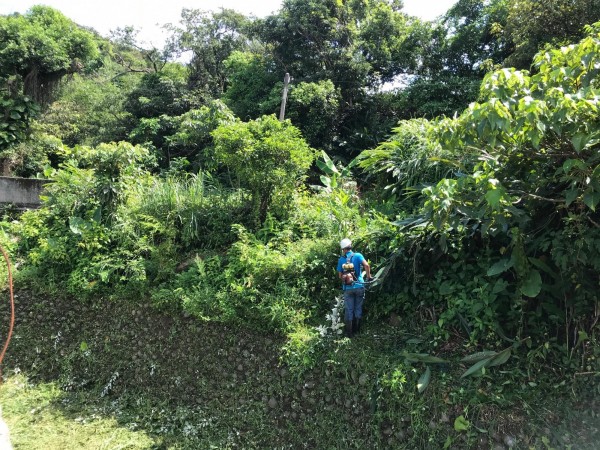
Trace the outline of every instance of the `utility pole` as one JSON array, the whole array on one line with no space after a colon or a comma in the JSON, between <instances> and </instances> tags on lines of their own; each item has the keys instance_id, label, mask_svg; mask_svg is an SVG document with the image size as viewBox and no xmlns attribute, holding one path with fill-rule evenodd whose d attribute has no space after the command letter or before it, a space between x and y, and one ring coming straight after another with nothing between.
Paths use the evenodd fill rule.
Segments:
<instances>
[{"instance_id":1,"label":"utility pole","mask_svg":"<svg viewBox=\"0 0 600 450\"><path fill-rule=\"evenodd\" d=\"M288 85L289 85L291 79L289 73L286 73L284 79L284 86L282 96L281 107L280 109L279 120L282 121L284 120L285 110L287 98Z\"/></svg>"}]
</instances>

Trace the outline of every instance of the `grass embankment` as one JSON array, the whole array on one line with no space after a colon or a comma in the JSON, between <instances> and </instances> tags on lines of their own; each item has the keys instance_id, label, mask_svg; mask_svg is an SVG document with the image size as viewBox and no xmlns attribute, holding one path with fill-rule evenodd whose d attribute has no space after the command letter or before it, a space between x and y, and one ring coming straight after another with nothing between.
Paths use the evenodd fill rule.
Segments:
<instances>
[{"instance_id":1,"label":"grass embankment","mask_svg":"<svg viewBox=\"0 0 600 450\"><path fill-rule=\"evenodd\" d=\"M152 447L154 440L141 431L133 431L124 426L118 424L114 418L102 416L86 403L85 396L65 394L57 382L33 384L23 375L13 375L0 388L0 395L4 416L9 424L12 443L16 449L42 450L117 449L146 449Z\"/></svg>"},{"instance_id":2,"label":"grass embankment","mask_svg":"<svg viewBox=\"0 0 600 450\"><path fill-rule=\"evenodd\" d=\"M600 427L595 398L571 401L564 386L537 385L518 370L518 357L504 368L475 379L460 379L464 365L433 366L432 382L422 395L416 392L416 383L425 366L405 363L404 351L427 351L415 336L391 327L371 329L352 341L342 340L325 350L315 349L316 367L298 376L279 362L283 340L276 336L159 313L148 307L111 303L92 305L66 300L37 299L23 291L17 298L18 317L14 340L4 367L6 379L0 390L0 400L16 449L181 448L363 448L509 448L550 448L597 448ZM450 345L436 353L450 358ZM1 318L6 317L6 306L0 306Z\"/></svg>"}]
</instances>

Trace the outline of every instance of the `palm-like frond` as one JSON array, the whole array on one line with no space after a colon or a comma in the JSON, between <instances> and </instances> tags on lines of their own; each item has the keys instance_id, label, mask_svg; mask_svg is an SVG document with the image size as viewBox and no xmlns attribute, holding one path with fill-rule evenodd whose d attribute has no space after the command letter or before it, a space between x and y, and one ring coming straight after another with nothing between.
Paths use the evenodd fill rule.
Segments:
<instances>
[{"instance_id":1,"label":"palm-like frond","mask_svg":"<svg viewBox=\"0 0 600 450\"><path fill-rule=\"evenodd\" d=\"M407 121L402 121L394 130L391 138L374 149L364 151L358 158L358 166L368 174L376 179L376 183L392 194L409 195L419 191L422 187L436 182L441 178L449 176L452 171L452 165L450 161L443 158L443 150L435 140L429 138L429 130L432 125L427 119L415 119Z\"/></svg>"}]
</instances>

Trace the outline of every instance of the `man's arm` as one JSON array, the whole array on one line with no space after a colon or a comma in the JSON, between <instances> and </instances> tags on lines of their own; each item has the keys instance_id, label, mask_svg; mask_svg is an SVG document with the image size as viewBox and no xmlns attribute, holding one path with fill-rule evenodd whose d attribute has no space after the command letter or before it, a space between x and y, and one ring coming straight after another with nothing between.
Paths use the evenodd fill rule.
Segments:
<instances>
[{"instance_id":1,"label":"man's arm","mask_svg":"<svg viewBox=\"0 0 600 450\"><path fill-rule=\"evenodd\" d=\"M362 264L366 274L367 280L371 278L370 266L366 260L367 259L363 259Z\"/></svg>"}]
</instances>

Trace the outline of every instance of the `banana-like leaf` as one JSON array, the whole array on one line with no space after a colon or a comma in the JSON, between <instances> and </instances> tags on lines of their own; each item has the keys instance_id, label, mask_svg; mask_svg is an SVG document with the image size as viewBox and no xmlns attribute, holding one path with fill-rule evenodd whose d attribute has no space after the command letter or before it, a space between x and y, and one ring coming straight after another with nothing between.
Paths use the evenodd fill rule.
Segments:
<instances>
[{"instance_id":1,"label":"banana-like leaf","mask_svg":"<svg viewBox=\"0 0 600 450\"><path fill-rule=\"evenodd\" d=\"M403 355L407 361L411 362L434 363L447 363L448 361L438 357L432 356L428 354L424 353L412 353L404 352Z\"/></svg>"},{"instance_id":2,"label":"banana-like leaf","mask_svg":"<svg viewBox=\"0 0 600 450\"><path fill-rule=\"evenodd\" d=\"M470 368L461 375L461 378L478 373L484 368L497 366L507 362L511 355L511 347L510 347L500 352L496 352L486 351L475 353L464 358L460 361L467 362L476 362Z\"/></svg>"},{"instance_id":3,"label":"banana-like leaf","mask_svg":"<svg viewBox=\"0 0 600 450\"><path fill-rule=\"evenodd\" d=\"M510 347L506 349L499 353L490 360L489 367L492 367L497 366L503 364L507 362L511 355L511 349Z\"/></svg>"},{"instance_id":4,"label":"banana-like leaf","mask_svg":"<svg viewBox=\"0 0 600 450\"><path fill-rule=\"evenodd\" d=\"M461 379L468 376L479 372L482 368L486 367L489 363L490 359L485 359L478 362L473 365L465 372L461 375Z\"/></svg>"},{"instance_id":5,"label":"banana-like leaf","mask_svg":"<svg viewBox=\"0 0 600 450\"><path fill-rule=\"evenodd\" d=\"M475 363L480 361L484 359L487 359L496 355L497 355L497 352L493 351L482 351L467 356L461 359L461 362L471 363Z\"/></svg>"}]
</instances>

